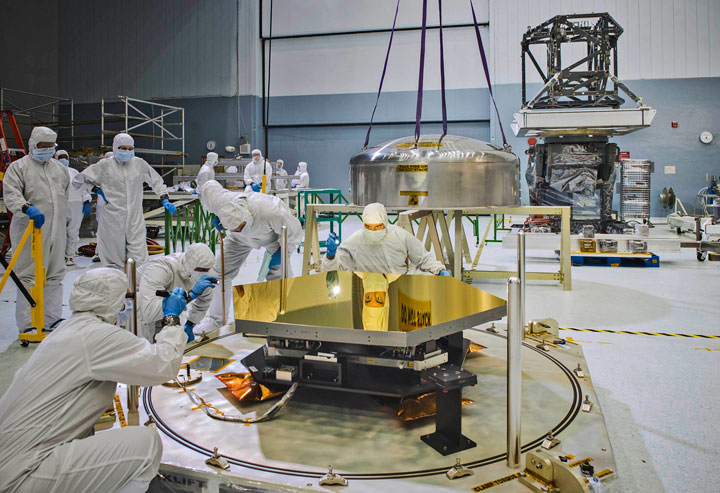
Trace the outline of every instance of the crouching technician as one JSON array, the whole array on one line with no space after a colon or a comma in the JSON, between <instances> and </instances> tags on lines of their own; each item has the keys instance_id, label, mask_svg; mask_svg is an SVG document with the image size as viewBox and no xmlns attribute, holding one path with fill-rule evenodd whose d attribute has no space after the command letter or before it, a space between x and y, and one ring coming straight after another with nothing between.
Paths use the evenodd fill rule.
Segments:
<instances>
[{"instance_id":1,"label":"crouching technician","mask_svg":"<svg viewBox=\"0 0 720 493\"><path fill-rule=\"evenodd\" d=\"M98 268L85 273L76 280L69 300L72 316L61 324L38 346L25 365L18 370L9 388L0 401L0 491L67 492L94 491L145 492L158 470L162 452L162 443L156 430L151 427L129 427L92 434L94 424L112 402L118 382L141 386L157 385L177 376L187 336L180 325L179 316L186 306L185 293L179 288L163 301L164 327L153 344L115 325L118 311L124 308L127 279L123 272L110 268Z\"/></svg>"}]
</instances>

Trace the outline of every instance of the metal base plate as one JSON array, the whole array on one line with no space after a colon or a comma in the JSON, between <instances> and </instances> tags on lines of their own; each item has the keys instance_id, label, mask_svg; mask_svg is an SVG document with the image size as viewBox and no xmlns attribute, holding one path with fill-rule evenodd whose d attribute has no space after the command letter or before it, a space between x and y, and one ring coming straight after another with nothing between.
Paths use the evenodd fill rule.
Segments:
<instances>
[{"instance_id":1,"label":"metal base plate","mask_svg":"<svg viewBox=\"0 0 720 493\"><path fill-rule=\"evenodd\" d=\"M431 434L421 436L422 441L429 445L438 452L444 456L452 454L471 448L476 447L476 443L465 436L461 434L459 443L454 443L446 439L444 435L436 432Z\"/></svg>"},{"instance_id":2,"label":"metal base plate","mask_svg":"<svg viewBox=\"0 0 720 493\"><path fill-rule=\"evenodd\" d=\"M227 491L222 485L253 487L255 491L326 491L317 485L330 464L350 482L345 491L372 491L381 492L410 491L424 493L467 491L474 486L516 473L505 466L505 337L484 331L465 330L465 337L488 348L468 356L464 368L478 375L478 384L464 389L463 396L476 402L463 408L462 432L478 446L457 452L451 457L444 458L420 439L435 432L435 420L431 418L404 424L389 406L372 396L300 387L293 399L272 421L253 425L215 421L209 418L176 389L155 386L143 395L143 412L149 412L157 424L163 443L162 474L174 484L195 485L196 492ZM588 371L581 380L571 371L579 364L587 368L579 346L568 343L565 348L552 346L549 352L537 349L531 341L523 346L523 411L522 434L523 452L537 449L550 429L563 443L552 451L581 458L591 457L597 470L616 469L601 411ZM223 371L245 371L239 360L264 344L262 339L248 339L239 334L225 334L196 347L187 354L232 358L236 360ZM195 388L196 393L226 413L261 414L275 402L242 404L236 401L214 377L207 375ZM220 475L204 462L216 448L232 467ZM449 481L444 473L455 464L456 457L476 474ZM517 483L513 481L496 486L493 491L517 491ZM595 403L590 413L580 412L585 394Z\"/></svg>"}]
</instances>

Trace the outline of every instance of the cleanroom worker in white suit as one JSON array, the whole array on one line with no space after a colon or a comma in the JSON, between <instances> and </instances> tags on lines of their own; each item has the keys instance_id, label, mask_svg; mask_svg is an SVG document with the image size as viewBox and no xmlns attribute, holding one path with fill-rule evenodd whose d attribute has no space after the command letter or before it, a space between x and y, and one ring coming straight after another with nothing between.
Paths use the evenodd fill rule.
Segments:
<instances>
[{"instance_id":1,"label":"cleanroom worker in white suit","mask_svg":"<svg viewBox=\"0 0 720 493\"><path fill-rule=\"evenodd\" d=\"M115 325L118 311L124 308L127 279L123 272L108 268L97 268L82 274L75 282L69 300L72 316L65 321L38 346L25 364L17 371L9 388L0 400L0 490L23 492L144 492L157 473L162 453L162 442L154 427L133 426L92 434L94 424L112 402L118 382L141 386L158 385L177 376L187 338L179 322L179 316L185 307L185 293L179 288L163 301L164 327L153 344Z\"/></svg>"},{"instance_id":2,"label":"cleanroom worker in white suit","mask_svg":"<svg viewBox=\"0 0 720 493\"><path fill-rule=\"evenodd\" d=\"M266 280L278 279L282 276L281 267L280 237L283 225L287 227L287 260L303 239L302 225L282 200L274 196L253 192L235 192L224 189L218 182L212 180L205 183L199 190L202 204L204 209L216 215L214 223L218 229L223 229L228 232L224 239L226 307L232 307L231 281L237 274L252 250L263 248L272 255ZM195 328L195 333L210 332L221 325L222 317L222 298L221 289L215 289L213 299L207 316ZM221 278L221 258L218 250L215 265L209 274ZM288 276L292 275L288 264Z\"/></svg>"},{"instance_id":3,"label":"cleanroom worker in white suit","mask_svg":"<svg viewBox=\"0 0 720 493\"><path fill-rule=\"evenodd\" d=\"M62 318L63 281L66 271L65 259L67 236L67 209L70 179L67 170L60 162L53 158L57 134L46 127L34 127L28 142L29 154L11 163L3 177L3 196L6 207L13 215L10 227L11 246L16 249L31 219L34 220L35 228L41 228L43 263L46 273L44 293L44 324L47 331ZM31 242L28 238L14 267L14 271L27 289L35 285L34 260L31 256ZM16 321L19 332L31 330L30 305L18 289L16 301Z\"/></svg>"},{"instance_id":4,"label":"cleanroom worker in white suit","mask_svg":"<svg viewBox=\"0 0 720 493\"><path fill-rule=\"evenodd\" d=\"M323 259L323 271L338 270L360 272L407 274L409 269L409 263L413 264L415 270L445 276L451 275L444 265L425 249L421 241L407 231L397 226L388 224L387 212L382 204L372 203L365 207L362 215L363 229L356 231L340 245L337 235L332 232L328 238L326 255Z\"/></svg>"},{"instance_id":5,"label":"cleanroom worker in white suit","mask_svg":"<svg viewBox=\"0 0 720 493\"><path fill-rule=\"evenodd\" d=\"M271 181L270 180L272 173L272 167L269 162L264 159L260 150L254 149L252 152L252 161L246 165L244 172L245 191L247 192L251 191L260 192L262 189L262 185L263 169L266 176L266 190L269 190Z\"/></svg>"},{"instance_id":6,"label":"cleanroom worker in white suit","mask_svg":"<svg viewBox=\"0 0 720 493\"><path fill-rule=\"evenodd\" d=\"M196 180L197 185L198 189L204 183L209 180L215 180L215 173L214 169L218 162L218 154L214 152L209 152L206 157L206 161L201 167Z\"/></svg>"},{"instance_id":7,"label":"cleanroom worker in white suit","mask_svg":"<svg viewBox=\"0 0 720 493\"><path fill-rule=\"evenodd\" d=\"M193 243L183 252L153 258L141 266L139 270L139 301L140 335L153 343L156 327L163 319L162 304L162 299L155 294L159 290L171 291L176 287L183 288L193 300L189 305L187 320L184 329L190 343L194 338L192 328L204 317L212 299L212 290L215 286L216 278L208 275L208 271L212 268L215 262L215 256L207 245L202 243Z\"/></svg>"},{"instance_id":8,"label":"cleanroom worker in white suit","mask_svg":"<svg viewBox=\"0 0 720 493\"><path fill-rule=\"evenodd\" d=\"M70 186L68 197L67 228L67 238L65 258L66 262L66 266L75 266L73 258L77 253L77 249L79 238L79 232L83 218L91 212L90 206L91 196L87 189L77 190ZM80 172L76 169L69 167L69 156L67 151L59 150L56 154L56 159L66 167L70 181Z\"/></svg>"},{"instance_id":9,"label":"cleanroom worker in white suit","mask_svg":"<svg viewBox=\"0 0 720 493\"><path fill-rule=\"evenodd\" d=\"M169 200L167 189L161 177L145 160L134 155L134 140L129 134L121 133L116 135L113 141L114 158L105 158L87 168L73 179L73 186L78 189L88 184L101 188L107 201L103 209L103 219L98 226L98 248L102 266L124 269L127 258L133 258L139 266L148 259L145 222L143 216L143 186L146 182L160 198L164 207L172 214L177 210Z\"/></svg>"}]
</instances>

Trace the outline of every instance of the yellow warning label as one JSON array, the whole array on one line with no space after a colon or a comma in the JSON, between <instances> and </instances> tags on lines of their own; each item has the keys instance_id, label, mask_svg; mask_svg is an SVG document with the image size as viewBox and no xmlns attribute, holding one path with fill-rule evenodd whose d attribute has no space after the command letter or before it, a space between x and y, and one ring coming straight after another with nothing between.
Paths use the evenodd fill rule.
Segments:
<instances>
[{"instance_id":1,"label":"yellow warning label","mask_svg":"<svg viewBox=\"0 0 720 493\"><path fill-rule=\"evenodd\" d=\"M118 394L115 394L114 398L114 402L117 416L120 423L121 427L126 427L127 425L127 421L125 417L124 413L119 396Z\"/></svg>"},{"instance_id":2,"label":"yellow warning label","mask_svg":"<svg viewBox=\"0 0 720 493\"><path fill-rule=\"evenodd\" d=\"M399 317L399 321L398 325L400 330L406 332L426 327L432 325L431 308L431 300L417 300L409 297L402 292L398 292L399 307L398 311Z\"/></svg>"},{"instance_id":3,"label":"yellow warning label","mask_svg":"<svg viewBox=\"0 0 720 493\"><path fill-rule=\"evenodd\" d=\"M492 481L482 484L472 488L472 491L477 492L483 491L518 478L520 475L520 473L514 473L514 474Z\"/></svg>"},{"instance_id":4,"label":"yellow warning label","mask_svg":"<svg viewBox=\"0 0 720 493\"><path fill-rule=\"evenodd\" d=\"M418 142L417 145L418 148L442 147L443 144L439 142L429 141L427 142ZM417 147L415 142L407 142L405 143L398 144L392 147L394 148L401 149L408 149Z\"/></svg>"},{"instance_id":5,"label":"yellow warning label","mask_svg":"<svg viewBox=\"0 0 720 493\"><path fill-rule=\"evenodd\" d=\"M416 164L414 165L399 165L395 168L397 173L418 172L428 172L428 164Z\"/></svg>"},{"instance_id":6,"label":"yellow warning label","mask_svg":"<svg viewBox=\"0 0 720 493\"><path fill-rule=\"evenodd\" d=\"M586 457L586 458L575 461L568 464L569 467L576 467L583 463L587 461L590 462L594 460L592 457Z\"/></svg>"},{"instance_id":7,"label":"yellow warning label","mask_svg":"<svg viewBox=\"0 0 720 493\"><path fill-rule=\"evenodd\" d=\"M426 191L400 191L400 196L428 196L428 192Z\"/></svg>"}]
</instances>

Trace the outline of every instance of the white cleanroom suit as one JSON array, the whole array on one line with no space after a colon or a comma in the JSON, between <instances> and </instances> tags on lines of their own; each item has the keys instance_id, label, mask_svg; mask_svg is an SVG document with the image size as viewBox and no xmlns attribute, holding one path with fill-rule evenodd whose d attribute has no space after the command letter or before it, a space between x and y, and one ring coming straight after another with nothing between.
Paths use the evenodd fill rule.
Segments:
<instances>
[{"instance_id":1,"label":"white cleanroom suit","mask_svg":"<svg viewBox=\"0 0 720 493\"><path fill-rule=\"evenodd\" d=\"M163 317L162 304L163 298L156 295L156 291L163 290L170 292L176 287L183 288L188 294L201 277L208 272L196 272L196 268L207 269L212 268L215 262L215 256L207 245L200 243L196 243L189 246L185 252L153 258L140 267L138 284L139 300L139 320L140 336L152 342L155 333L156 323L161 321ZM212 290L207 289L192 302L188 306L188 312L187 319L194 324L199 323L205 315L212 299Z\"/></svg>"},{"instance_id":2,"label":"white cleanroom suit","mask_svg":"<svg viewBox=\"0 0 720 493\"><path fill-rule=\"evenodd\" d=\"M289 176L287 172L284 168L284 161L281 159L277 159L277 168L276 175L284 177L285 176ZM290 180L285 180L279 179L275 181L275 188L279 190L288 189L290 185Z\"/></svg>"},{"instance_id":3,"label":"white cleanroom suit","mask_svg":"<svg viewBox=\"0 0 720 493\"><path fill-rule=\"evenodd\" d=\"M234 192L226 190L216 181L208 181L201 189L201 201L204 209L215 214L221 222L227 233L224 239L226 308L232 308L232 297L231 282L253 249L264 248L271 255L279 251L282 226L287 226L287 260L303 239L302 227L297 218L293 216L288 207L282 200L274 196L252 192ZM195 333L208 332L221 325L222 315L222 297L221 290L218 286L214 291L213 299L207 316L196 328ZM266 279L270 280L278 279L282 276L280 264L271 266ZM221 262L219 248L216 248L216 262L210 274L221 278ZM243 222L247 223L241 232L231 232ZM288 276L293 275L288 262Z\"/></svg>"},{"instance_id":4,"label":"white cleanroom suit","mask_svg":"<svg viewBox=\"0 0 720 493\"><path fill-rule=\"evenodd\" d=\"M70 258L74 257L77 253L77 248L79 240L79 232L84 215L83 212L83 202L91 202L91 196L86 187L80 190L76 190L71 186L68 193L67 232L67 239L65 257ZM69 167L68 156L67 151L58 151L55 158L65 166L69 176L70 182L80 172L76 169Z\"/></svg>"},{"instance_id":5,"label":"white cleanroom suit","mask_svg":"<svg viewBox=\"0 0 720 493\"><path fill-rule=\"evenodd\" d=\"M270 190L270 179L272 175L272 167L269 162L265 160L259 150L256 149L252 151L252 161L246 165L244 172L244 182L246 186L245 189L246 192L253 191L252 185L255 184L259 186L262 186L263 168L266 175L266 190Z\"/></svg>"},{"instance_id":6,"label":"white cleanroom suit","mask_svg":"<svg viewBox=\"0 0 720 493\"><path fill-rule=\"evenodd\" d=\"M445 266L426 250L422 242L407 231L394 225L389 225L385 208L382 204L374 203L366 206L362 215L363 225L385 224L385 229L374 231L370 231L364 228L355 232L337 247L337 252L334 259L329 260L327 256L323 257L323 270L341 270L345 271L404 274L409 270L409 261L413 264L415 270L437 274L445 270Z\"/></svg>"},{"instance_id":7,"label":"white cleanroom suit","mask_svg":"<svg viewBox=\"0 0 720 493\"><path fill-rule=\"evenodd\" d=\"M143 186L146 182L156 194L163 198L167 197L167 189L160 175L142 158L134 157L125 163L118 159L118 145L133 145L133 138L126 134L119 134L114 137L113 145L115 154L114 158L105 158L87 168L73 179L73 186L78 189L88 184L102 188L108 203L104 205L102 214L103 218L98 227L98 251L103 266L124 269L127 258L133 258L139 266L147 260L146 230L142 207L143 197Z\"/></svg>"},{"instance_id":8,"label":"white cleanroom suit","mask_svg":"<svg viewBox=\"0 0 720 493\"><path fill-rule=\"evenodd\" d=\"M3 180L3 196L6 207L13 215L10 227L10 237L13 250L17 251L17 246L31 219L23 210L24 205L29 204L35 207L44 215L45 221L41 228L42 240L43 264L46 270L46 279L44 293L44 303L45 327L48 328L62 317L62 282L66 272L65 257L67 234L67 205L70 179L66 168L52 156L43 161L36 160L38 142L55 142L57 137L55 132L45 127L35 127L32 131L28 144L30 154L11 163L5 173ZM34 275L34 261L31 255L31 238L28 238L13 270L28 289L35 284ZM16 321L18 329L22 332L31 328L30 305L18 289L16 305Z\"/></svg>"},{"instance_id":9,"label":"white cleanroom suit","mask_svg":"<svg viewBox=\"0 0 720 493\"><path fill-rule=\"evenodd\" d=\"M297 188L304 189L309 187L310 179L309 174L307 170L307 162L299 162L295 174L301 178L293 183L293 188Z\"/></svg>"},{"instance_id":10,"label":"white cleanroom suit","mask_svg":"<svg viewBox=\"0 0 720 493\"><path fill-rule=\"evenodd\" d=\"M206 161L201 167L199 171L196 181L198 190L202 184L209 180L215 180L215 173L214 168L218 163L218 154L214 152L209 152L206 157Z\"/></svg>"},{"instance_id":11,"label":"white cleanroom suit","mask_svg":"<svg viewBox=\"0 0 720 493\"><path fill-rule=\"evenodd\" d=\"M93 425L112 402L118 382L142 386L158 385L178 375L186 338L181 326L167 326L158 336L154 345L113 324L124 303L127 281L125 274L115 269L99 268L86 272L75 281L69 302L73 314L42 342L15 375L10 387L0 400L0 485L0 491L89 492L143 492L157 473L162 453L162 444L156 429L149 427L130 427L102 432L90 437Z\"/></svg>"}]
</instances>

